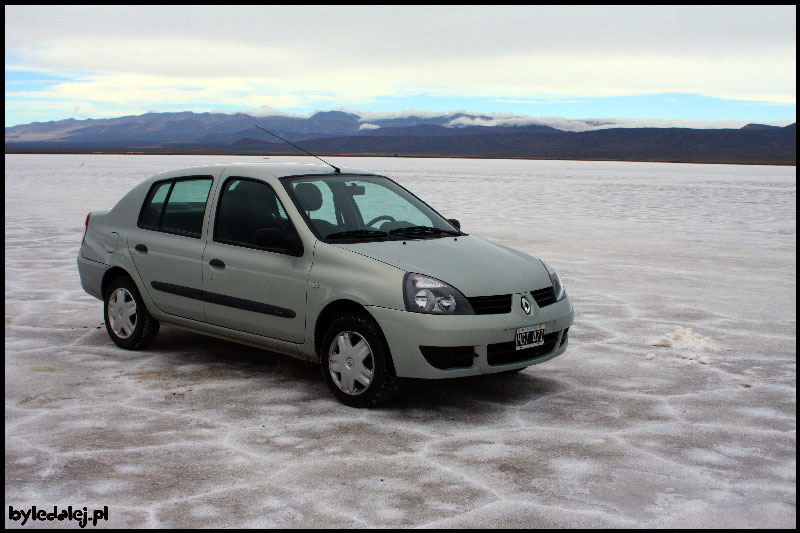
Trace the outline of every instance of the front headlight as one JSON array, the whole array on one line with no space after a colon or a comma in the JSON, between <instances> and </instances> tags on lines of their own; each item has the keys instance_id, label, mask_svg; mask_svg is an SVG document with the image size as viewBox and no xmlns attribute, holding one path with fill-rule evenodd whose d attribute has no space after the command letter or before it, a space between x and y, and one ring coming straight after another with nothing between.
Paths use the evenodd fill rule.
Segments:
<instances>
[{"instance_id":1,"label":"front headlight","mask_svg":"<svg viewBox=\"0 0 800 533\"><path fill-rule=\"evenodd\" d=\"M558 275L555 270L542 260L543 265L546 269L552 282L555 295L556 301L562 300L566 295L564 286Z\"/></svg>"},{"instance_id":2,"label":"front headlight","mask_svg":"<svg viewBox=\"0 0 800 533\"><path fill-rule=\"evenodd\" d=\"M437 279L413 273L406 273L403 286L406 311L431 314L474 314L472 307L464 296L455 288Z\"/></svg>"}]
</instances>

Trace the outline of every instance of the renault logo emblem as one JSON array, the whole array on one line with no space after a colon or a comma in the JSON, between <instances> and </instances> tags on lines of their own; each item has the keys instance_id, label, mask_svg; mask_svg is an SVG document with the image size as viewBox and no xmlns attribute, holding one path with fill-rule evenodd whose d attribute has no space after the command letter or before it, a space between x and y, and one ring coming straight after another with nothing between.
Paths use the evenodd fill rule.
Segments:
<instances>
[{"instance_id":1,"label":"renault logo emblem","mask_svg":"<svg viewBox=\"0 0 800 533\"><path fill-rule=\"evenodd\" d=\"M526 314L530 314L531 312L531 306L529 302L526 297L522 297L521 300L521 304L522 308Z\"/></svg>"}]
</instances>

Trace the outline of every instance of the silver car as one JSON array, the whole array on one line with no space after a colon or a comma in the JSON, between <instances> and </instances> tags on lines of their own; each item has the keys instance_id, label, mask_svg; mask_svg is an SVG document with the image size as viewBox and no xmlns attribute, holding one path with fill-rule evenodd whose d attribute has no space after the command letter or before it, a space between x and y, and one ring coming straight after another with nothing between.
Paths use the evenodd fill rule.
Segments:
<instances>
[{"instance_id":1,"label":"silver car","mask_svg":"<svg viewBox=\"0 0 800 533\"><path fill-rule=\"evenodd\" d=\"M161 323L318 362L331 392L346 405L366 407L384 404L394 396L402 378L436 379L515 371L553 358L565 352L574 311L557 273L542 260L462 232L458 221L446 219L414 195L386 177L352 169L335 169L321 165L260 163L196 167L157 174L135 187L111 209L89 213L77 264L84 290L104 302L105 325L111 338L120 348L143 349L155 339Z\"/></svg>"}]
</instances>

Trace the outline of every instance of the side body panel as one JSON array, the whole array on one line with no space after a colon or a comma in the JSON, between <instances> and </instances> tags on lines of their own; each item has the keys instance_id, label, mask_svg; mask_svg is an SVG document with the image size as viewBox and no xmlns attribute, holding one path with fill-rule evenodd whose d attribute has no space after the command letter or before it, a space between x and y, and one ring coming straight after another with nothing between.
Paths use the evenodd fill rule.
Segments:
<instances>
[{"instance_id":1,"label":"side body panel","mask_svg":"<svg viewBox=\"0 0 800 533\"><path fill-rule=\"evenodd\" d=\"M108 270L114 267L119 267L129 273L136 283L149 308L153 305L139 278L127 249L127 238L132 223L135 228L136 218L149 185L148 180L139 184L121 198L113 208L92 211L85 237L82 243L78 257L78 266L82 285L88 294L103 300L101 285L103 277Z\"/></svg>"},{"instance_id":2,"label":"side body panel","mask_svg":"<svg viewBox=\"0 0 800 533\"><path fill-rule=\"evenodd\" d=\"M283 188L272 175L246 172L234 168L222 174L212 198L207 233L207 243L202 263L206 321L211 324L274 339L300 344L305 343L306 315L306 292L308 275L313 259L313 236L298 232L303 244L303 253L300 257L215 240L215 228L220 211L220 198L225 203L223 191L227 182L257 181L264 184L250 189L248 210L254 214L266 212L269 206L259 204L265 195L277 198L292 224L297 228L297 217L293 217L286 200L280 197Z\"/></svg>"},{"instance_id":3,"label":"side body panel","mask_svg":"<svg viewBox=\"0 0 800 533\"><path fill-rule=\"evenodd\" d=\"M145 285L156 307L166 313L196 320L204 320L204 310L200 295L202 288L202 256L205 245L205 240L137 228L129 236L129 250L138 273ZM146 246L146 251L141 251L137 247Z\"/></svg>"},{"instance_id":4,"label":"side body panel","mask_svg":"<svg viewBox=\"0 0 800 533\"><path fill-rule=\"evenodd\" d=\"M218 184L221 168L214 173L204 173L213 179L206 204L201 234L199 238L137 227L137 223L144 195L138 206L128 213L130 223L127 238L128 251L132 259L138 274L155 307L167 314L197 320L204 320L204 306L202 300L202 255L205 248L212 193ZM159 175L159 181L171 178L178 178L197 174L178 171Z\"/></svg>"},{"instance_id":5,"label":"side body panel","mask_svg":"<svg viewBox=\"0 0 800 533\"><path fill-rule=\"evenodd\" d=\"M314 260L309 277L308 301L307 310L308 315L306 337L313 341L315 328L319 316L326 306L332 303L344 300L354 302L363 306L369 311L368 306L380 306L397 310L404 309L402 286L405 271L337 246L317 241L314 251Z\"/></svg>"}]
</instances>

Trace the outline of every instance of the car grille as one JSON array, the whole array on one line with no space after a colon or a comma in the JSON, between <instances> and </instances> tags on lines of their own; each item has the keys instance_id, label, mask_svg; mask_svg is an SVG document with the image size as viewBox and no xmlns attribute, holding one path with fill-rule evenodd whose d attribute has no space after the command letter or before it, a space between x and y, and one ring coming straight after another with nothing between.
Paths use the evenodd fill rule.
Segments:
<instances>
[{"instance_id":1,"label":"car grille","mask_svg":"<svg viewBox=\"0 0 800 533\"><path fill-rule=\"evenodd\" d=\"M556 302L554 287L550 286L539 290L530 291L531 296L533 297L537 304L541 308L547 306Z\"/></svg>"},{"instance_id":2,"label":"car grille","mask_svg":"<svg viewBox=\"0 0 800 533\"><path fill-rule=\"evenodd\" d=\"M476 315L495 314L503 314L511 312L512 298L512 294L506 295L489 296L475 297L471 297L467 298Z\"/></svg>"},{"instance_id":3,"label":"car grille","mask_svg":"<svg viewBox=\"0 0 800 533\"><path fill-rule=\"evenodd\" d=\"M516 345L515 341L501 343L491 344L487 346L487 361L489 365L500 365L514 363L537 358L549 354L556 346L560 332L555 332L544 335L544 344L534 347L521 350L516 350Z\"/></svg>"}]
</instances>

